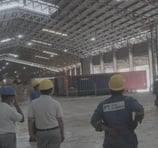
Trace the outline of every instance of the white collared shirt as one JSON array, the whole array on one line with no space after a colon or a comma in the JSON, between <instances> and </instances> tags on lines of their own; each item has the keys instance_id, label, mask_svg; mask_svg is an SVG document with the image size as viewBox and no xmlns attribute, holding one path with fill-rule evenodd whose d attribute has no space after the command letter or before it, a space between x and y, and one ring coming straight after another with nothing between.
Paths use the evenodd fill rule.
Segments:
<instances>
[{"instance_id":1,"label":"white collared shirt","mask_svg":"<svg viewBox=\"0 0 158 148\"><path fill-rule=\"evenodd\" d=\"M10 106L6 103L0 102L0 134L11 133L15 133L16 131L16 122L20 122L22 119L23 118L21 114L16 111L15 108L14 108Z\"/></svg>"},{"instance_id":2,"label":"white collared shirt","mask_svg":"<svg viewBox=\"0 0 158 148\"><path fill-rule=\"evenodd\" d=\"M46 95L42 95L37 99L32 101L29 107L28 113L28 117L33 118L35 118L36 128L40 129L44 129L51 128L58 126L58 123L57 118L63 117L63 113L62 108L59 102L55 100L50 96Z\"/></svg>"}]
</instances>

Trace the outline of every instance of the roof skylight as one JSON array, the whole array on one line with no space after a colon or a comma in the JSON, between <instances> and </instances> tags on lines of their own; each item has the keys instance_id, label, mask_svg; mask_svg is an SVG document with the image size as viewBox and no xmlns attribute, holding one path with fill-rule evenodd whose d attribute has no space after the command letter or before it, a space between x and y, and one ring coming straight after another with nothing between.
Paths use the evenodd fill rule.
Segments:
<instances>
[{"instance_id":1,"label":"roof skylight","mask_svg":"<svg viewBox=\"0 0 158 148\"><path fill-rule=\"evenodd\" d=\"M0 11L8 9L20 7L20 8L32 11L46 15L51 15L53 14L57 11L59 7L56 5L46 2L45 2L41 0L24 0L26 1L22 0L17 0L19 1L15 0L10 1L6 0L2 0L4 1L0 2Z\"/></svg>"},{"instance_id":2,"label":"roof skylight","mask_svg":"<svg viewBox=\"0 0 158 148\"><path fill-rule=\"evenodd\" d=\"M67 35L68 37L68 34L59 32L57 31L52 30L44 28L43 27L42 31L54 34L66 37Z\"/></svg>"},{"instance_id":3,"label":"roof skylight","mask_svg":"<svg viewBox=\"0 0 158 148\"><path fill-rule=\"evenodd\" d=\"M14 39L15 38L8 38L0 40L0 43L3 43L8 42Z\"/></svg>"},{"instance_id":4,"label":"roof skylight","mask_svg":"<svg viewBox=\"0 0 158 148\"><path fill-rule=\"evenodd\" d=\"M45 42L37 40L31 40L31 42L32 42L45 45L49 46L53 46L51 45L53 44Z\"/></svg>"},{"instance_id":5,"label":"roof skylight","mask_svg":"<svg viewBox=\"0 0 158 148\"><path fill-rule=\"evenodd\" d=\"M49 60L49 58L41 56L36 55L35 57L38 58L42 59Z\"/></svg>"}]
</instances>

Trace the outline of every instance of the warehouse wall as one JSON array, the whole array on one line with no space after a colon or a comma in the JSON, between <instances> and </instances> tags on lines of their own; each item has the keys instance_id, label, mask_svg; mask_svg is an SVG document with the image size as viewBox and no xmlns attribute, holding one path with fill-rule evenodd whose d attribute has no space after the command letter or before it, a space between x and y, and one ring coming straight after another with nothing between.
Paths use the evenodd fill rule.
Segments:
<instances>
[{"instance_id":1,"label":"warehouse wall","mask_svg":"<svg viewBox=\"0 0 158 148\"><path fill-rule=\"evenodd\" d=\"M90 74L90 59L88 58L83 58L85 59L81 59L82 75L83 73L83 75Z\"/></svg>"}]
</instances>

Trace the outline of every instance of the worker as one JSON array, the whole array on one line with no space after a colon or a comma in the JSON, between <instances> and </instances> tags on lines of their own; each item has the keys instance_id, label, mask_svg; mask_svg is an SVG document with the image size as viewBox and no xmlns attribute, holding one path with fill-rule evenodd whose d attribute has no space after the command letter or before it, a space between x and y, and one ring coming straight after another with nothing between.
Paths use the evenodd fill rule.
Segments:
<instances>
[{"instance_id":1,"label":"worker","mask_svg":"<svg viewBox=\"0 0 158 148\"><path fill-rule=\"evenodd\" d=\"M64 141L64 128L63 113L62 108L59 102L54 99L53 99L52 95L54 87L54 85L51 80L42 80L44 81L40 82L39 89L41 94L39 98L31 102L28 112L28 116L29 132L30 137L35 137L35 133L36 134L37 142L37 147L40 148L60 148L60 144ZM36 133L33 132L33 126L35 122L36 129Z\"/></svg>"},{"instance_id":2,"label":"worker","mask_svg":"<svg viewBox=\"0 0 158 148\"><path fill-rule=\"evenodd\" d=\"M153 88L153 92L155 95L155 101L154 101L157 108L158 106L158 80L155 80L154 83Z\"/></svg>"},{"instance_id":3,"label":"worker","mask_svg":"<svg viewBox=\"0 0 158 148\"><path fill-rule=\"evenodd\" d=\"M1 87L0 92L1 97L0 108L0 148L16 148L16 122L24 122L24 116L21 109L20 108L17 102L15 97L16 93L15 89L13 87L9 86L3 86L5 87ZM15 106L15 110L14 108Z\"/></svg>"},{"instance_id":4,"label":"worker","mask_svg":"<svg viewBox=\"0 0 158 148\"><path fill-rule=\"evenodd\" d=\"M31 101L40 97L40 93L39 88L40 81L36 80L34 80L32 81L33 91L32 90L30 98L31 100Z\"/></svg>"},{"instance_id":5,"label":"worker","mask_svg":"<svg viewBox=\"0 0 158 148\"><path fill-rule=\"evenodd\" d=\"M31 92L30 99L32 101L40 97L40 93L39 88L40 81L38 80L33 80L32 83L33 91ZM29 138L29 142L36 142L36 137L34 136L35 137L31 136ZM35 128L35 124L33 127L33 131L35 134L36 129Z\"/></svg>"},{"instance_id":6,"label":"worker","mask_svg":"<svg viewBox=\"0 0 158 148\"><path fill-rule=\"evenodd\" d=\"M135 131L134 131L138 124L142 122L144 114L144 110L143 107L137 100L130 96L126 96L122 94L125 88L125 81L122 75L118 74L114 74L110 79L108 84L111 91L111 96L100 103L97 107L91 118L91 123L93 127L94 127L96 131L104 131L105 133L103 148L137 148L138 143L137 138Z\"/></svg>"}]
</instances>

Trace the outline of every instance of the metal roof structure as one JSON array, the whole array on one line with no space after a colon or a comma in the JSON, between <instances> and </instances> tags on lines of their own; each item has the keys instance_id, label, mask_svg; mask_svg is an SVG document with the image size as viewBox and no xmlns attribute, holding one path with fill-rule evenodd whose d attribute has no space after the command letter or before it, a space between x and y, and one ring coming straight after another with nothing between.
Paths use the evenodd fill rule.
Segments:
<instances>
[{"instance_id":1,"label":"metal roof structure","mask_svg":"<svg viewBox=\"0 0 158 148\"><path fill-rule=\"evenodd\" d=\"M105 53L110 51L114 48L120 48L130 43L135 44L138 42L142 42L146 40L146 36L150 33L150 28L157 25L158 21L158 0L0 0L0 54L2 58L1 61L10 61L16 63L14 67L16 67L16 64L28 65L29 62L34 64L32 65L38 68L31 68L30 73L34 73L39 67L39 65L43 65L39 68L46 70L50 68L55 71L62 67L80 62L80 58L96 55L101 52ZM17 58L8 56L8 54L14 54L19 56ZM7 54L7 57L2 57ZM10 71L9 73L14 73Z\"/></svg>"}]
</instances>

